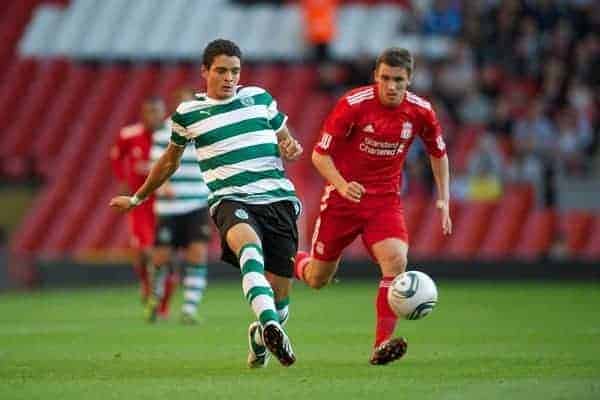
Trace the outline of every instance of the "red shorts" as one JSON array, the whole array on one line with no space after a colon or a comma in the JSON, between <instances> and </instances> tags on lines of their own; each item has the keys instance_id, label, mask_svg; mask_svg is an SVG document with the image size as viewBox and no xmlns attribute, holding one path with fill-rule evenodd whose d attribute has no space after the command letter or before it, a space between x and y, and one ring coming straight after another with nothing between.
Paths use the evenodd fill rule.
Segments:
<instances>
[{"instance_id":1,"label":"red shorts","mask_svg":"<svg viewBox=\"0 0 600 400\"><path fill-rule=\"evenodd\" d=\"M363 243L372 256L372 245L388 238L397 238L408 243L408 235L404 219L403 210L399 197L395 194L373 198L363 197L360 203L356 204L344 199L334 190L327 187L322 200L320 215L316 222L313 236L311 254L314 258L324 261L333 261L339 258L344 248L351 244L357 236L361 235Z\"/></svg>"},{"instance_id":2,"label":"red shorts","mask_svg":"<svg viewBox=\"0 0 600 400\"><path fill-rule=\"evenodd\" d=\"M131 246L136 249L146 249L152 246L154 242L155 228L155 218L152 201L147 201L131 210L128 214L128 222L131 239Z\"/></svg>"}]
</instances>

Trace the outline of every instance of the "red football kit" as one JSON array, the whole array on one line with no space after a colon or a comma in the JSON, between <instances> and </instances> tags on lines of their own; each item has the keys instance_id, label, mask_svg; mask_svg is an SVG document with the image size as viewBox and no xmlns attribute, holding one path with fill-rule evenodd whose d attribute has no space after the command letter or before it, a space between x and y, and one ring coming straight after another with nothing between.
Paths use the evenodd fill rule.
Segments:
<instances>
[{"instance_id":1,"label":"red football kit","mask_svg":"<svg viewBox=\"0 0 600 400\"><path fill-rule=\"evenodd\" d=\"M143 124L139 123L122 128L116 142L111 149L110 154L113 170L120 181L125 181L132 193L143 184L149 171L150 153L152 142L152 132L146 129ZM133 247L143 249L152 246L154 241L155 219L153 208L154 198L150 197L145 202L131 210L128 214L128 220Z\"/></svg>"},{"instance_id":2,"label":"red football kit","mask_svg":"<svg viewBox=\"0 0 600 400\"><path fill-rule=\"evenodd\" d=\"M429 102L407 91L401 103L393 107L384 106L379 100L377 87L373 85L354 89L341 98L324 123L320 139L314 148L318 153L331 156L336 167L347 182L356 181L365 187L366 191L358 204L343 198L332 185L327 185L322 199L320 215L316 223L312 244L312 257L325 261L335 261L344 249L360 234L367 249L370 253L372 245L387 238L398 238L409 243L399 194L401 183L401 172L409 147L416 136L420 137L430 155L438 158L445 155L445 146L441 133L441 127Z\"/></svg>"}]
</instances>

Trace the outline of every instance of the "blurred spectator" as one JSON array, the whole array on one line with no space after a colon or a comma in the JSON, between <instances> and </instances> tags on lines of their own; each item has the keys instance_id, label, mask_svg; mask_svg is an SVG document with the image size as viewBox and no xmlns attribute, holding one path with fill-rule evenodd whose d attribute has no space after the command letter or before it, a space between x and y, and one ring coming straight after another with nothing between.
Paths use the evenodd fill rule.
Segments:
<instances>
[{"instance_id":1,"label":"blurred spectator","mask_svg":"<svg viewBox=\"0 0 600 400\"><path fill-rule=\"evenodd\" d=\"M346 69L344 79L345 90L359 86L365 85L373 81L374 65L372 58L367 55L360 55L346 65Z\"/></svg>"},{"instance_id":2,"label":"blurred spectator","mask_svg":"<svg viewBox=\"0 0 600 400\"><path fill-rule=\"evenodd\" d=\"M468 166L468 180L467 199L475 201L489 201L499 199L502 194L503 159L501 151L494 136L489 133L484 133L479 139L478 144L475 150L471 155Z\"/></svg>"},{"instance_id":3,"label":"blurred spectator","mask_svg":"<svg viewBox=\"0 0 600 400\"><path fill-rule=\"evenodd\" d=\"M517 71L520 75L530 79L538 79L542 59L541 55L542 49L541 37L539 33L537 22L533 17L525 17L520 24L520 37L518 38L515 46L517 62Z\"/></svg>"},{"instance_id":4,"label":"blurred spectator","mask_svg":"<svg viewBox=\"0 0 600 400\"><path fill-rule=\"evenodd\" d=\"M546 117L544 104L539 100L534 100L524 117L516 122L513 132L513 147L515 151L515 158L511 173L514 180L531 182L535 186L538 204L552 205L555 199L554 186L554 168L552 161L557 137L555 129L551 121Z\"/></svg>"},{"instance_id":5,"label":"blurred spectator","mask_svg":"<svg viewBox=\"0 0 600 400\"><path fill-rule=\"evenodd\" d=\"M301 3L304 21L306 39L313 51L313 57L318 63L330 60L330 51L329 46L336 33L336 22L337 0L302 0Z\"/></svg>"},{"instance_id":6,"label":"blurred spectator","mask_svg":"<svg viewBox=\"0 0 600 400\"><path fill-rule=\"evenodd\" d=\"M431 9L423 16L423 32L426 34L456 36L460 32L462 25L462 17L460 7L460 1L456 0L434 0Z\"/></svg>"},{"instance_id":7,"label":"blurred spectator","mask_svg":"<svg viewBox=\"0 0 600 400\"><path fill-rule=\"evenodd\" d=\"M597 73L600 68L600 35L597 33L590 33L581 40L576 46L574 53L574 57L575 67L574 72L576 77L585 85L600 85L600 75Z\"/></svg>"},{"instance_id":8,"label":"blurred spectator","mask_svg":"<svg viewBox=\"0 0 600 400\"><path fill-rule=\"evenodd\" d=\"M561 59L554 57L545 62L543 69L543 81L541 89L541 95L549 105L558 106L563 100L561 97L565 94L565 85L567 76L566 65Z\"/></svg>"},{"instance_id":9,"label":"blurred spectator","mask_svg":"<svg viewBox=\"0 0 600 400\"><path fill-rule=\"evenodd\" d=\"M450 56L450 59L438 65L434 66L434 87L435 91L445 103L454 118L458 119L458 105L464 97L472 88L476 74L476 69L472 53L466 42L462 41L457 41Z\"/></svg>"},{"instance_id":10,"label":"blurred spectator","mask_svg":"<svg viewBox=\"0 0 600 400\"><path fill-rule=\"evenodd\" d=\"M533 100L525 116L516 122L514 129L515 148L518 154L522 156L534 155L542 157L547 156L552 152L556 137L554 126L551 121L545 114L545 106L540 100Z\"/></svg>"},{"instance_id":11,"label":"blurred spectator","mask_svg":"<svg viewBox=\"0 0 600 400\"><path fill-rule=\"evenodd\" d=\"M336 34L336 24L337 0L301 0L306 39L311 48L313 60L317 63L319 78L319 86L325 90L330 90L336 88L338 83L338 71L335 65L331 60L330 45Z\"/></svg>"},{"instance_id":12,"label":"blurred spectator","mask_svg":"<svg viewBox=\"0 0 600 400\"><path fill-rule=\"evenodd\" d=\"M536 20L538 25L542 31L547 31L553 28L556 24L561 15L559 8L555 0L535 0L534 2L530 2L530 12Z\"/></svg>"},{"instance_id":13,"label":"blurred spectator","mask_svg":"<svg viewBox=\"0 0 600 400\"><path fill-rule=\"evenodd\" d=\"M488 128L496 134L506 136L510 136L513 128L513 119L510 113L511 109L511 106L506 96L501 96L495 104L495 107L489 121Z\"/></svg>"},{"instance_id":14,"label":"blurred spectator","mask_svg":"<svg viewBox=\"0 0 600 400\"><path fill-rule=\"evenodd\" d=\"M592 143L591 127L589 122L586 118L578 117L574 110L569 108L564 108L556 115L556 124L558 132L557 151L557 167L562 174L573 175L581 175L587 171L589 160L585 157L586 151Z\"/></svg>"},{"instance_id":15,"label":"blurred spectator","mask_svg":"<svg viewBox=\"0 0 600 400\"><path fill-rule=\"evenodd\" d=\"M415 69L411 78L411 85L410 90L414 90L418 93L431 93L433 86L433 77L428 63L422 58L417 56L415 59Z\"/></svg>"},{"instance_id":16,"label":"blurred spectator","mask_svg":"<svg viewBox=\"0 0 600 400\"><path fill-rule=\"evenodd\" d=\"M472 124L485 124L490 118L492 110L491 104L488 98L478 91L476 87L470 87L459 107L458 112L461 123Z\"/></svg>"}]
</instances>

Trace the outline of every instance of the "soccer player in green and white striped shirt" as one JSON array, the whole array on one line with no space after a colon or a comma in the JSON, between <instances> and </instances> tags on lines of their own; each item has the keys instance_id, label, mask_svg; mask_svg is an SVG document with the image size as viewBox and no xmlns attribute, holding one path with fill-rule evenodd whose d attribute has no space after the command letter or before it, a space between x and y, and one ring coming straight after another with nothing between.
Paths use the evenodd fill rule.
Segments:
<instances>
[{"instance_id":1,"label":"soccer player in green and white striped shirt","mask_svg":"<svg viewBox=\"0 0 600 400\"><path fill-rule=\"evenodd\" d=\"M194 147L191 143L184 150L179 167L171 177L157 190L154 211L157 217L157 224L152 259L154 267L153 292L146 309L146 317L149 322L154 322L157 316L167 317L169 304L176 277L173 263L175 251L182 250L182 261L184 296L181 318L182 323L191 324L197 322L197 310L207 283L207 250L211 231L207 200L209 191L203 179L196 156ZM157 161L169 145L171 133L171 124L170 120L159 129L153 132L150 158L153 163ZM165 110L164 102L158 98L152 98L155 107L164 120ZM177 94L181 101L193 99L193 94L182 91Z\"/></svg>"},{"instance_id":2,"label":"soccer player in green and white striped shirt","mask_svg":"<svg viewBox=\"0 0 600 400\"><path fill-rule=\"evenodd\" d=\"M282 326L288 319L289 294L298 239L296 219L300 211L300 204L293 185L285 176L282 160L295 160L302 154L302 147L291 135L286 126L286 116L278 111L276 102L267 91L257 87L238 87L241 69L241 50L231 41L219 39L212 42L204 49L202 74L207 83L206 95L180 105L172 118L173 128L171 143L153 168L146 181L133 196L118 196L111 201L111 206L124 210L132 208L150 195L176 170L184 148L190 141L195 144L204 178L211 192L208 200L211 214L221 234L224 260L241 268L243 291L257 318L249 327L250 348L248 362L250 367L261 367L266 365L268 358L267 348L284 366L294 364L295 358L289 339Z\"/></svg>"}]
</instances>

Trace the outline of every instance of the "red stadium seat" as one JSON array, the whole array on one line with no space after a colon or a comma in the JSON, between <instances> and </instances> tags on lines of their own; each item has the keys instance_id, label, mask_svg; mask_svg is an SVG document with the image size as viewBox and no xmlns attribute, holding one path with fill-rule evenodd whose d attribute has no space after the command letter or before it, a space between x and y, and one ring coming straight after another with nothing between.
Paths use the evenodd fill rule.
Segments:
<instances>
[{"instance_id":1,"label":"red stadium seat","mask_svg":"<svg viewBox=\"0 0 600 400\"><path fill-rule=\"evenodd\" d=\"M496 202L468 202L463 205L463 210L453 221L454 232L449 238L443 253L448 258L464 260L471 259L477 252L490 226L489 224L490 218L493 214L497 204Z\"/></svg>"},{"instance_id":2,"label":"red stadium seat","mask_svg":"<svg viewBox=\"0 0 600 400\"><path fill-rule=\"evenodd\" d=\"M422 227L422 222L428 205L431 200L422 196L417 195L415 196L409 196L402 199L403 207L404 205L404 213L406 225L409 236L409 243L412 243L412 239L418 236Z\"/></svg>"},{"instance_id":3,"label":"red stadium seat","mask_svg":"<svg viewBox=\"0 0 600 400\"><path fill-rule=\"evenodd\" d=\"M442 230L439 212L436 208L434 203L430 202L425 211L422 219L421 226L417 233L410 240L410 246L409 255L418 259L439 259L443 256L441 252L448 240L448 236L444 235ZM458 220L465 207L461 202L451 202L451 214L454 220Z\"/></svg>"},{"instance_id":4,"label":"red stadium seat","mask_svg":"<svg viewBox=\"0 0 600 400\"><path fill-rule=\"evenodd\" d=\"M3 147L7 154L14 156L24 156L31 152L32 144L36 142L42 129L45 125L53 99L56 93L61 93L61 83L64 79L68 64L63 59L39 63L36 76L31 77L31 84L26 92L20 93L18 109L13 113L7 130L14 134L6 135Z\"/></svg>"},{"instance_id":5,"label":"red stadium seat","mask_svg":"<svg viewBox=\"0 0 600 400\"><path fill-rule=\"evenodd\" d=\"M252 84L264 88L274 96L278 98L280 84L284 79L285 72L284 68L276 65L271 65L268 64L264 65L260 65L255 67L253 72L252 79Z\"/></svg>"},{"instance_id":6,"label":"red stadium seat","mask_svg":"<svg viewBox=\"0 0 600 400\"><path fill-rule=\"evenodd\" d=\"M108 184L104 189L103 193L98 197L97 201L98 207L89 214L86 223L86 228L81 234L76 237L72 246L72 250L77 253L92 250L99 250L105 248L111 236L114 234L113 229L117 224L119 218L124 218L125 216L108 207L108 202L113 196L117 194L117 184Z\"/></svg>"},{"instance_id":7,"label":"red stadium seat","mask_svg":"<svg viewBox=\"0 0 600 400\"><path fill-rule=\"evenodd\" d=\"M513 186L507 188L505 194L501 200L494 214L490 219L488 223L489 227L481 245L478 257L487 260L494 260L509 257L512 251L515 247L527 215L532 205L533 199L533 192L531 187L527 186Z\"/></svg>"},{"instance_id":8,"label":"red stadium seat","mask_svg":"<svg viewBox=\"0 0 600 400\"><path fill-rule=\"evenodd\" d=\"M191 70L182 66L168 66L161 69L160 74L160 83L156 93L166 101L170 113L178 105L172 104L174 100L173 97L175 91L185 86L188 86L195 91L196 88L192 87L189 82L191 78L188 74Z\"/></svg>"},{"instance_id":9,"label":"red stadium seat","mask_svg":"<svg viewBox=\"0 0 600 400\"><path fill-rule=\"evenodd\" d=\"M574 210L570 210L561 215L560 227L560 231L565 237L568 249L570 254L576 255L584 249L588 241L592 238L590 234L593 227L593 216L588 211Z\"/></svg>"},{"instance_id":10,"label":"red stadium seat","mask_svg":"<svg viewBox=\"0 0 600 400\"><path fill-rule=\"evenodd\" d=\"M35 75L38 65L33 59L21 59L15 60L5 74L0 87L0 130L5 131L14 119L15 110L20 107L19 102L22 98L22 94L27 92L27 90L34 80ZM0 137L0 155L6 156L10 155L8 145L13 138L15 133Z\"/></svg>"},{"instance_id":11,"label":"red stadium seat","mask_svg":"<svg viewBox=\"0 0 600 400\"><path fill-rule=\"evenodd\" d=\"M518 243L513 254L518 258L525 260L533 260L546 255L549 250L555 235L556 219L554 211L550 209L540 209L530 212L526 219L524 227L519 238Z\"/></svg>"},{"instance_id":12,"label":"red stadium seat","mask_svg":"<svg viewBox=\"0 0 600 400\"><path fill-rule=\"evenodd\" d=\"M597 262L600 261L600 214L596 214L593 218L590 225L589 236L587 242L582 250L580 254L584 259Z\"/></svg>"},{"instance_id":13,"label":"red stadium seat","mask_svg":"<svg viewBox=\"0 0 600 400\"><path fill-rule=\"evenodd\" d=\"M84 93L89 93L97 73L93 68L72 63L69 67L64 85L54 98L44 124L37 133L38 138L32 145L32 151L36 164L36 173L41 176L48 177L55 173L54 160L60 149L70 138L70 134L74 131L73 116L80 115L88 97Z\"/></svg>"}]
</instances>

